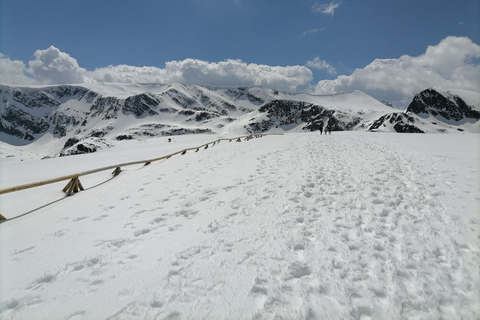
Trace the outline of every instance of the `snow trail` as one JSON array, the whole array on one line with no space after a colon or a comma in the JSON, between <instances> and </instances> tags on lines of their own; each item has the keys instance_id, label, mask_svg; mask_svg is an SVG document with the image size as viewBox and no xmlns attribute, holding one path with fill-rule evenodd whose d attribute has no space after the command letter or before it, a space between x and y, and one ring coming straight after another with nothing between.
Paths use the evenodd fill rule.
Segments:
<instances>
[{"instance_id":1,"label":"snow trail","mask_svg":"<svg viewBox=\"0 0 480 320\"><path fill-rule=\"evenodd\" d=\"M375 138L357 133L328 135L298 134L265 137L245 143L226 142L204 151L139 168L126 169L116 180L78 194L25 217L0 225L2 244L2 284L0 316L6 319L36 318L41 319L344 319L473 319L480 316L478 304L479 229L478 220L465 218L448 200L459 191L451 186L462 173L454 162L441 158L448 165L435 167L419 161L420 156L382 136ZM465 210L472 211L479 201L474 195L463 192Z\"/></svg>"}]
</instances>

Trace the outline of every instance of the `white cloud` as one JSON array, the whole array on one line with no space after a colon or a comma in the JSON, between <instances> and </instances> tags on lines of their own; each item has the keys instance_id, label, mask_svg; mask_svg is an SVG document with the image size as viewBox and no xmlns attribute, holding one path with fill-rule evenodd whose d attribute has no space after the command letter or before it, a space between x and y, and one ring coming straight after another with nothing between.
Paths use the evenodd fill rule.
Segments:
<instances>
[{"instance_id":1,"label":"white cloud","mask_svg":"<svg viewBox=\"0 0 480 320\"><path fill-rule=\"evenodd\" d=\"M323 28L315 28L313 29L307 30L303 32L303 34L298 38L302 38L307 36L308 35L314 34L323 30L325 29Z\"/></svg>"},{"instance_id":2,"label":"white cloud","mask_svg":"<svg viewBox=\"0 0 480 320\"><path fill-rule=\"evenodd\" d=\"M316 13L320 13L333 16L335 12L340 6L343 3L340 1L335 1L335 0L329 3L325 4L323 4L315 3L312 7L312 11Z\"/></svg>"},{"instance_id":3,"label":"white cloud","mask_svg":"<svg viewBox=\"0 0 480 320\"><path fill-rule=\"evenodd\" d=\"M318 94L329 94L360 90L378 99L388 101L400 107L406 107L416 93L433 86L444 86L478 91L480 87L480 65L474 61L480 59L480 46L472 42L469 38L461 37L447 37L437 45L428 47L425 53L415 57L404 55L397 59L377 59L362 69L357 69L349 76L343 75L333 80L321 80L316 86L314 92Z\"/></svg>"},{"instance_id":4,"label":"white cloud","mask_svg":"<svg viewBox=\"0 0 480 320\"><path fill-rule=\"evenodd\" d=\"M167 78L165 70L155 67L138 67L126 65L111 66L113 65L107 67L99 68L93 71L85 73L87 78L94 82L108 82L131 83L135 82L144 83L165 83Z\"/></svg>"},{"instance_id":5,"label":"white cloud","mask_svg":"<svg viewBox=\"0 0 480 320\"><path fill-rule=\"evenodd\" d=\"M77 60L73 58L68 54L61 51L57 48L51 45L47 50L37 50L34 55L35 59L29 62L29 68L27 71L33 75L35 79L41 83L48 84L57 84L80 83L87 81L84 77L86 70L79 67Z\"/></svg>"},{"instance_id":6,"label":"white cloud","mask_svg":"<svg viewBox=\"0 0 480 320\"><path fill-rule=\"evenodd\" d=\"M298 66L276 67L264 65L252 64L248 64L240 60L233 60L231 59L219 62L210 62L194 59L187 59L180 61L173 61L167 62L164 69L153 67L135 67L123 65L96 69L95 71L86 73L92 81L105 82L149 82L194 84L216 86L261 86L270 87L279 90L294 92L304 91L309 88L313 77L312 72L307 68L303 66Z\"/></svg>"},{"instance_id":7,"label":"white cloud","mask_svg":"<svg viewBox=\"0 0 480 320\"><path fill-rule=\"evenodd\" d=\"M323 70L330 74L331 75L336 74L336 69L324 60L320 60L320 58L318 57L316 57L312 60L307 62L306 65L308 67L312 69Z\"/></svg>"},{"instance_id":8,"label":"white cloud","mask_svg":"<svg viewBox=\"0 0 480 320\"><path fill-rule=\"evenodd\" d=\"M313 74L309 68L323 70L331 74L337 73L335 68L319 57L307 62L305 66L272 66L249 63L230 59L219 62L210 62L194 59L167 62L164 68L152 67L138 67L125 65L109 66L90 71L80 67L76 59L52 46L45 50L37 50L32 61L28 62L28 67L21 61L11 60L0 53L0 83L14 85L47 84L93 82L140 82L196 84L210 86L263 86L287 92L312 92L316 94L329 94L360 90L378 99L388 101L398 106L406 107L416 93L433 86L441 86L479 91L480 85L480 46L465 37L447 37L438 44L427 48L424 54L415 57L404 55L397 59L377 59L362 69L358 69L349 75L342 75L333 80L323 80L312 86Z\"/></svg>"},{"instance_id":9,"label":"white cloud","mask_svg":"<svg viewBox=\"0 0 480 320\"><path fill-rule=\"evenodd\" d=\"M27 76L25 72L26 72L25 64L21 61L15 60L11 60L0 53L0 83L5 84L35 84L35 80Z\"/></svg>"},{"instance_id":10,"label":"white cloud","mask_svg":"<svg viewBox=\"0 0 480 320\"><path fill-rule=\"evenodd\" d=\"M45 50L37 50L34 55L34 59L28 63L28 68L20 61L13 61L0 54L0 82L7 84L18 84L22 85L35 84L69 84L87 82L118 82L123 83L132 82L177 83L219 86L264 86L283 91L296 92L306 91L310 88L313 77L311 70L304 66L273 66L254 64L248 64L240 60L229 59L221 62L210 62L193 59L187 59L180 61L171 61L166 63L165 68L151 67L139 67L124 65L110 66L97 69L93 71L88 71L80 67L76 59L52 46Z\"/></svg>"}]
</instances>

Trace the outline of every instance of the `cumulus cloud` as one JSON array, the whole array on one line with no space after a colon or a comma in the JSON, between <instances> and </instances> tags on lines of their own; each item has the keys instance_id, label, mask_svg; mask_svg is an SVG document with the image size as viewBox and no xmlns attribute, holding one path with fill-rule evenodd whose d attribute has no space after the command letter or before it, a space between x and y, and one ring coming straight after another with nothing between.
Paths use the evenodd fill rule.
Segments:
<instances>
[{"instance_id":1,"label":"cumulus cloud","mask_svg":"<svg viewBox=\"0 0 480 320\"><path fill-rule=\"evenodd\" d=\"M287 67L252 64L248 64L240 60L233 60L231 59L216 63L207 62L193 59L188 59L181 61L171 61L166 64L166 71L172 79L178 79L180 82L190 84L199 84L219 86L223 85L232 86L236 85L255 86L263 86L270 87L281 90L297 92L308 88L313 78L312 71L303 66L285 66Z\"/></svg>"},{"instance_id":2,"label":"cumulus cloud","mask_svg":"<svg viewBox=\"0 0 480 320\"><path fill-rule=\"evenodd\" d=\"M357 69L349 76L343 75L333 80L320 80L313 91L318 94L330 94L360 90L378 99L388 101L399 107L406 107L411 100L413 95L429 87L436 86L441 86L479 91L480 85L480 66L477 61L480 57L480 46L472 42L468 37L447 37L437 45L428 47L425 53L415 57L404 55L397 59L377 59L362 69Z\"/></svg>"},{"instance_id":3,"label":"cumulus cloud","mask_svg":"<svg viewBox=\"0 0 480 320\"><path fill-rule=\"evenodd\" d=\"M335 74L336 74L336 69L324 60L320 60L320 58L318 57L316 57L312 60L307 62L306 65L308 67L312 69L323 70L332 75Z\"/></svg>"},{"instance_id":4,"label":"cumulus cloud","mask_svg":"<svg viewBox=\"0 0 480 320\"><path fill-rule=\"evenodd\" d=\"M320 13L333 16L335 12L340 6L342 4L341 1L335 1L335 0L329 3L325 4L323 4L315 3L312 7L312 11L316 13Z\"/></svg>"},{"instance_id":5,"label":"cumulus cloud","mask_svg":"<svg viewBox=\"0 0 480 320\"><path fill-rule=\"evenodd\" d=\"M465 37L447 37L438 44L427 48L424 54L417 56L404 55L397 59L377 59L362 69L358 69L349 75L342 75L332 80L323 80L312 86L313 74L311 70L321 70L334 75L337 70L327 62L316 57L304 66L272 66L249 63L239 60L230 59L219 62L210 62L194 59L167 62L163 68L153 67L139 67L124 65L110 66L88 71L80 67L76 59L52 46L45 50L37 50L27 67L22 61L14 60L0 54L0 83L14 85L47 84L94 82L178 83L211 86L263 86L282 91L293 92L306 92L318 94L332 94L360 90L380 100L388 101L399 107L406 107L416 93L433 86L441 86L479 91L480 85L480 46Z\"/></svg>"},{"instance_id":6,"label":"cumulus cloud","mask_svg":"<svg viewBox=\"0 0 480 320\"><path fill-rule=\"evenodd\" d=\"M61 51L57 47L51 46L45 50L37 50L34 55L35 59L29 62L29 67L28 72L32 74L36 80L42 83L49 84L80 83L87 81L84 77L86 70L80 67L76 59L71 57L70 55Z\"/></svg>"},{"instance_id":7,"label":"cumulus cloud","mask_svg":"<svg viewBox=\"0 0 480 320\"><path fill-rule=\"evenodd\" d=\"M173 83L194 84L216 86L264 86L283 91L296 92L306 91L310 88L313 77L311 70L304 66L271 66L244 62L240 60L229 59L221 62L210 62L194 59L187 59L180 61L170 61L165 64L165 68L151 67L140 67L125 65L110 66L88 71L80 67L76 59L52 46L45 50L37 50L34 55L34 59L28 63L29 67L25 67L24 63L20 61L13 61L1 55L0 60L0 82L7 84L18 84L22 85L35 84L72 84L86 82L112 82L127 83L131 82L144 83Z\"/></svg>"},{"instance_id":8,"label":"cumulus cloud","mask_svg":"<svg viewBox=\"0 0 480 320\"><path fill-rule=\"evenodd\" d=\"M130 83L138 82L139 83L163 83L167 82L166 70L155 67L138 67L126 65L111 66L97 69L91 72L87 72L86 77L93 82L107 82Z\"/></svg>"},{"instance_id":9,"label":"cumulus cloud","mask_svg":"<svg viewBox=\"0 0 480 320\"><path fill-rule=\"evenodd\" d=\"M304 91L309 88L313 77L311 70L303 66L290 66L284 67L253 64L248 64L240 60L235 60L231 59L219 62L210 62L194 59L187 59L180 61L173 61L167 62L164 69L153 67L135 67L123 65L119 66L111 66L104 68L100 68L86 74L91 80L99 82L149 82L195 84L210 86L264 86L274 88L278 90L297 92Z\"/></svg>"},{"instance_id":10,"label":"cumulus cloud","mask_svg":"<svg viewBox=\"0 0 480 320\"><path fill-rule=\"evenodd\" d=\"M26 71L25 64L21 61L16 60L12 60L0 53L0 83L11 84L35 84L35 80L31 78L26 75Z\"/></svg>"}]
</instances>

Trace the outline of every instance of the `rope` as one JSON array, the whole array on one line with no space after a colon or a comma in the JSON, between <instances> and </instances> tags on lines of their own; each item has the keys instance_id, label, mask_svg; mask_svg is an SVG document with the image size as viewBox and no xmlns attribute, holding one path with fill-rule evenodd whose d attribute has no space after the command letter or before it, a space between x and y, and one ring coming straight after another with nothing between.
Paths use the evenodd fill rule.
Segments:
<instances>
[{"instance_id":1,"label":"rope","mask_svg":"<svg viewBox=\"0 0 480 320\"><path fill-rule=\"evenodd\" d=\"M254 137L258 138L267 134L258 134L254 135L243 136L235 138L228 138L220 139L201 145L201 146L184 149L171 154L156 158L125 163L95 169L60 177L36 182L12 187L3 189L0 189L0 194L4 194L41 186L67 180L71 180L63 190L68 196L84 189L79 180L79 177L112 169L116 169L111 173L116 177L121 171L121 167L129 166L139 164L149 165L152 162L170 158L171 157L180 154L184 155L187 151L196 150L196 152L201 148L207 149L210 144L213 145L223 140L227 140L231 141L236 138L239 143L243 137L244 141L248 141Z\"/></svg>"}]
</instances>

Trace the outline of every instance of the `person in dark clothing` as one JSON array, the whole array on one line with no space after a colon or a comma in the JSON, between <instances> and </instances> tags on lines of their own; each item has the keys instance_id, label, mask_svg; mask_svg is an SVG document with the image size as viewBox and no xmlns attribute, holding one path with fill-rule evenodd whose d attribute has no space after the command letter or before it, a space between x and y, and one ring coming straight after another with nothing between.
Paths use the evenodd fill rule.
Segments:
<instances>
[{"instance_id":1,"label":"person in dark clothing","mask_svg":"<svg viewBox=\"0 0 480 320\"><path fill-rule=\"evenodd\" d=\"M319 132L320 130L320 135L322 135L323 131L323 127L321 126L320 125Z\"/></svg>"}]
</instances>

